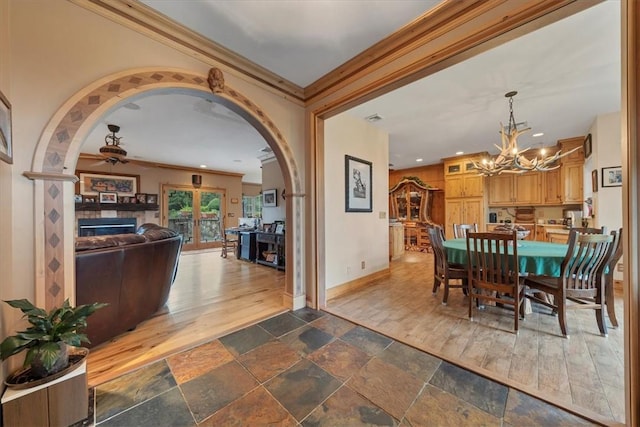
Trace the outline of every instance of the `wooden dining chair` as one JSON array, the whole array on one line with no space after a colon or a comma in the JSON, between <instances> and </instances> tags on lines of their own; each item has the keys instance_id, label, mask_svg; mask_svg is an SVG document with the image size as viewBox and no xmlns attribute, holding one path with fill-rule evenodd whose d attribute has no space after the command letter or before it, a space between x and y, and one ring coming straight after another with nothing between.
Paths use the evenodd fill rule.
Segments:
<instances>
[{"instance_id":1,"label":"wooden dining chair","mask_svg":"<svg viewBox=\"0 0 640 427\"><path fill-rule=\"evenodd\" d=\"M229 251L233 254L236 254L238 242L238 237L236 236L228 235L224 224L224 220L220 221L222 243L221 250L221 257L227 258Z\"/></svg>"},{"instance_id":2,"label":"wooden dining chair","mask_svg":"<svg viewBox=\"0 0 640 427\"><path fill-rule=\"evenodd\" d=\"M611 256L611 250L615 235L591 234L581 234L572 229L569 236L569 243L567 253L561 265L560 277L544 276L527 276L524 282L529 291L540 291L553 296L553 300L541 298L534 292L527 292L527 297L533 301L551 308L558 313L559 326L564 337L569 338L566 321L566 314L568 309L594 309L599 329L602 335L607 336L606 325L604 321L604 282L601 267ZM567 300L575 302L575 304L567 304Z\"/></svg>"},{"instance_id":3,"label":"wooden dining chair","mask_svg":"<svg viewBox=\"0 0 640 427\"><path fill-rule=\"evenodd\" d=\"M511 233L502 232L484 233L469 232L466 237L467 253L467 268L469 292L469 318L473 321L473 302L476 301L476 306L482 300L492 301L498 305L508 305L513 307L514 323L514 331L518 334L519 320L520 316L524 317L524 289L519 272L519 267L517 249L517 234L515 230Z\"/></svg>"},{"instance_id":4,"label":"wooden dining chair","mask_svg":"<svg viewBox=\"0 0 640 427\"><path fill-rule=\"evenodd\" d=\"M478 232L478 227L477 223L471 224L459 224L453 223L453 230L454 238L465 238L468 232Z\"/></svg>"},{"instance_id":5,"label":"wooden dining chair","mask_svg":"<svg viewBox=\"0 0 640 427\"><path fill-rule=\"evenodd\" d=\"M436 295L441 284L444 286L444 292L442 304L446 306L450 288L462 288L466 294L468 276L464 265L449 263L446 251L443 245L444 237L444 230L439 226L428 227L428 233L434 255L434 284L432 294ZM451 283L455 281L458 283Z\"/></svg>"},{"instance_id":6,"label":"wooden dining chair","mask_svg":"<svg viewBox=\"0 0 640 427\"><path fill-rule=\"evenodd\" d=\"M606 228L607 227L603 226L600 228L578 227L571 228L571 230L575 230L577 232L581 234L606 234Z\"/></svg>"},{"instance_id":7,"label":"wooden dining chair","mask_svg":"<svg viewBox=\"0 0 640 427\"><path fill-rule=\"evenodd\" d=\"M611 255L602 268L602 272L604 283L605 301L608 317L613 327L619 327L615 311L614 284L613 277L616 265L620 259L623 253L622 234L623 229L621 227L617 233L612 244L613 247L610 251Z\"/></svg>"}]
</instances>

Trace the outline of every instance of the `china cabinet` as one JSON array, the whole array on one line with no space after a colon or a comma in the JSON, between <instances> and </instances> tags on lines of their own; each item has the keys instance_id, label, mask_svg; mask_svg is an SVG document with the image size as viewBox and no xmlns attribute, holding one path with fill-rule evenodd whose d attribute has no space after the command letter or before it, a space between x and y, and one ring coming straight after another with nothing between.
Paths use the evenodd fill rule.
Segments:
<instances>
[{"instance_id":1,"label":"china cabinet","mask_svg":"<svg viewBox=\"0 0 640 427\"><path fill-rule=\"evenodd\" d=\"M410 178L405 178L389 190L390 198L390 217L403 222L407 221L431 223L429 216L432 202L431 192L436 190L421 182Z\"/></svg>"}]
</instances>

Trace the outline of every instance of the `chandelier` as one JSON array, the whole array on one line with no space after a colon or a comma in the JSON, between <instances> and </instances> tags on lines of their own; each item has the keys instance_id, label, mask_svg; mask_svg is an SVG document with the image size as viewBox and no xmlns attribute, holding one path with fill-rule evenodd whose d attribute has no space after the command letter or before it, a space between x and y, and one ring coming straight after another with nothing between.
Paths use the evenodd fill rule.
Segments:
<instances>
[{"instance_id":1,"label":"chandelier","mask_svg":"<svg viewBox=\"0 0 640 427\"><path fill-rule=\"evenodd\" d=\"M105 145L99 149L101 155L105 161L114 165L119 162L124 163L129 162L126 160L127 152L120 145L121 137L116 136L116 133L121 129L118 125L108 124L108 128L111 133L106 135L105 140Z\"/></svg>"},{"instance_id":2,"label":"chandelier","mask_svg":"<svg viewBox=\"0 0 640 427\"><path fill-rule=\"evenodd\" d=\"M509 120L507 128L500 123L502 146L494 145L501 151L498 155L492 158L486 158L479 162L472 161L474 169L480 174L484 176L491 176L506 173L523 173L529 171L549 171L561 167L557 160L581 148L577 147L565 153L558 151L554 155L547 156L546 150L542 148L539 154L528 157L523 154L531 149L529 147L521 150L518 148L517 141L518 136L530 130L530 128L518 130L514 117L513 110L513 98L517 93L517 91L511 91L505 94L505 97L509 98Z\"/></svg>"}]
</instances>

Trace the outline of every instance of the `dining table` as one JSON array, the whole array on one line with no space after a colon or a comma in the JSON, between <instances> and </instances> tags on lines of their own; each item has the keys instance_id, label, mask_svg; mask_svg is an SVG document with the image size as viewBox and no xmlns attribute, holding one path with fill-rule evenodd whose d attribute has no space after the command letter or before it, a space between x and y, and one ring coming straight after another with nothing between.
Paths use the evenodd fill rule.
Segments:
<instances>
[{"instance_id":1,"label":"dining table","mask_svg":"<svg viewBox=\"0 0 640 427\"><path fill-rule=\"evenodd\" d=\"M543 275L559 277L561 270L561 264L567 252L568 248L567 244L522 240L517 240L517 246L518 262L520 274L525 273L536 275ZM465 265L467 264L467 253L466 238L459 238L447 240L443 242L449 262Z\"/></svg>"}]
</instances>

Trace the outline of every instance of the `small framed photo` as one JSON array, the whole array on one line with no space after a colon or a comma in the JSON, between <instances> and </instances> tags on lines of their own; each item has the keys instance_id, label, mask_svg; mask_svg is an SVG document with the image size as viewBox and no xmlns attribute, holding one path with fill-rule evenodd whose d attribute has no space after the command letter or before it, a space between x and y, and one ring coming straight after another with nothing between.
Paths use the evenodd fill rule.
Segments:
<instances>
[{"instance_id":1,"label":"small framed photo","mask_svg":"<svg viewBox=\"0 0 640 427\"><path fill-rule=\"evenodd\" d=\"M113 204L117 203L118 199L117 197L117 193L113 192L100 192L99 195L99 203L112 204Z\"/></svg>"},{"instance_id":2,"label":"small framed photo","mask_svg":"<svg viewBox=\"0 0 640 427\"><path fill-rule=\"evenodd\" d=\"M283 234L284 232L284 223L278 223L276 226L275 233L278 234Z\"/></svg>"},{"instance_id":3,"label":"small framed photo","mask_svg":"<svg viewBox=\"0 0 640 427\"><path fill-rule=\"evenodd\" d=\"M92 196L83 195L83 203L97 203L97 201L96 196L90 195Z\"/></svg>"},{"instance_id":4,"label":"small framed photo","mask_svg":"<svg viewBox=\"0 0 640 427\"><path fill-rule=\"evenodd\" d=\"M591 156L592 152L592 138L591 134L588 134L585 138L584 142L583 143L584 156L585 160L589 158Z\"/></svg>"},{"instance_id":5,"label":"small framed photo","mask_svg":"<svg viewBox=\"0 0 640 427\"><path fill-rule=\"evenodd\" d=\"M615 167L610 167L602 168L602 187L616 187L622 185L622 166L617 166Z\"/></svg>"},{"instance_id":6,"label":"small framed photo","mask_svg":"<svg viewBox=\"0 0 640 427\"><path fill-rule=\"evenodd\" d=\"M118 203L124 203L122 204L130 203L130 197L128 196L118 196Z\"/></svg>"},{"instance_id":7,"label":"small framed photo","mask_svg":"<svg viewBox=\"0 0 640 427\"><path fill-rule=\"evenodd\" d=\"M136 193L135 196L136 202L144 204L147 203L147 194L145 193Z\"/></svg>"},{"instance_id":8,"label":"small framed photo","mask_svg":"<svg viewBox=\"0 0 640 427\"><path fill-rule=\"evenodd\" d=\"M273 207L277 206L277 190L275 189L270 189L268 190L263 190L263 197L262 206L265 207Z\"/></svg>"},{"instance_id":9,"label":"small framed photo","mask_svg":"<svg viewBox=\"0 0 640 427\"><path fill-rule=\"evenodd\" d=\"M11 105L6 97L0 91L0 159L7 163L12 164L13 160L12 128Z\"/></svg>"},{"instance_id":10,"label":"small framed photo","mask_svg":"<svg viewBox=\"0 0 640 427\"><path fill-rule=\"evenodd\" d=\"M371 162L347 155L345 155L345 212L372 212L372 164Z\"/></svg>"},{"instance_id":11,"label":"small framed photo","mask_svg":"<svg viewBox=\"0 0 640 427\"><path fill-rule=\"evenodd\" d=\"M598 191L598 176L597 178L598 173L597 169L593 169L591 173L592 187L592 192L594 193Z\"/></svg>"},{"instance_id":12,"label":"small framed photo","mask_svg":"<svg viewBox=\"0 0 640 427\"><path fill-rule=\"evenodd\" d=\"M75 194L74 197L74 202L77 203L82 203L83 201L83 196L80 194Z\"/></svg>"},{"instance_id":13,"label":"small framed photo","mask_svg":"<svg viewBox=\"0 0 640 427\"><path fill-rule=\"evenodd\" d=\"M157 204L158 202L158 195L156 194L146 194L146 203L149 204Z\"/></svg>"}]
</instances>

